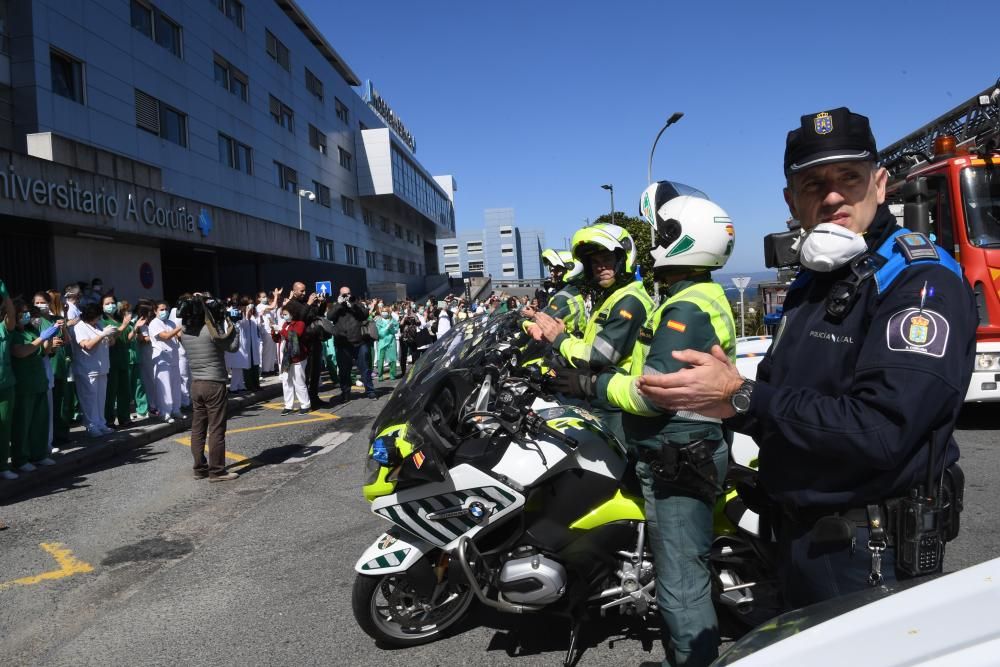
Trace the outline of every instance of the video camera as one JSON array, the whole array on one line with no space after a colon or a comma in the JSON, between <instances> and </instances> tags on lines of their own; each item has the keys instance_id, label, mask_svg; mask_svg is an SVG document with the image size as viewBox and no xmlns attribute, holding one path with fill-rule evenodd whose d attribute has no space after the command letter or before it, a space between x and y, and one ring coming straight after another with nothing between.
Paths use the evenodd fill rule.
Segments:
<instances>
[{"instance_id":1,"label":"video camera","mask_svg":"<svg viewBox=\"0 0 1000 667\"><path fill-rule=\"evenodd\" d=\"M205 313L209 312L213 320L218 323L223 322L226 316L226 312L224 303L208 295L196 294L194 296L180 300L177 305L177 312L184 328L196 328L202 326L205 321Z\"/></svg>"},{"instance_id":2,"label":"video camera","mask_svg":"<svg viewBox=\"0 0 1000 667\"><path fill-rule=\"evenodd\" d=\"M785 268L799 265L799 258L797 242L801 234L799 229L789 231L769 234L764 237L764 251L765 267L770 268Z\"/></svg>"}]
</instances>

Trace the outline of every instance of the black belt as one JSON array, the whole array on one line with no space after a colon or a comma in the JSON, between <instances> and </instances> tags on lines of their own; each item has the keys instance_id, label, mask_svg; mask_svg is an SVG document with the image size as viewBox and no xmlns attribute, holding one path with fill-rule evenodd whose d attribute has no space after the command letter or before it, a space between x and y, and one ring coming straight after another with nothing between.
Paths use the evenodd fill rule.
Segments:
<instances>
[{"instance_id":1,"label":"black belt","mask_svg":"<svg viewBox=\"0 0 1000 667\"><path fill-rule=\"evenodd\" d=\"M782 518L792 524L804 529L811 529L821 519L827 517L836 517L844 519L858 527L871 528L869 524L869 514L866 507L841 508L828 508L800 509L796 510L786 507L782 507ZM888 521L893 514L887 507L887 503L892 503L892 498L876 503L880 509L881 521ZM894 537L893 532L890 526L885 526L887 539L890 546L894 543Z\"/></svg>"}]
</instances>

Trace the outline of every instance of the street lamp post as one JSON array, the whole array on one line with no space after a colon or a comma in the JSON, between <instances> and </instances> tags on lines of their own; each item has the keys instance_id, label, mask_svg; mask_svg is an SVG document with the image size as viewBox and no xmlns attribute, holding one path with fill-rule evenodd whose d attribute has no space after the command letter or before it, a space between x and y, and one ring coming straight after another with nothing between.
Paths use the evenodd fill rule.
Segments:
<instances>
[{"instance_id":1,"label":"street lamp post","mask_svg":"<svg viewBox=\"0 0 1000 667\"><path fill-rule=\"evenodd\" d=\"M313 192L305 189L298 189L298 209L299 229L303 231L302 206L302 199L307 198L311 201L315 201L317 195Z\"/></svg>"},{"instance_id":2,"label":"street lamp post","mask_svg":"<svg viewBox=\"0 0 1000 667\"><path fill-rule=\"evenodd\" d=\"M736 277L732 278L732 282L739 292L740 298L740 313L741 333L741 337L745 337L745 326L744 303L744 293L751 280L751 277L742 276L744 277Z\"/></svg>"},{"instance_id":3,"label":"street lamp post","mask_svg":"<svg viewBox=\"0 0 1000 667\"><path fill-rule=\"evenodd\" d=\"M648 185L652 185L652 166L655 149L660 138L666 129L678 121L684 116L684 112L674 112L668 119L656 136L652 145L648 162ZM651 248L655 248L657 230L655 222L651 228ZM654 280L654 302L659 303L659 284Z\"/></svg>"},{"instance_id":4,"label":"street lamp post","mask_svg":"<svg viewBox=\"0 0 1000 667\"><path fill-rule=\"evenodd\" d=\"M611 223L614 224L615 207L614 206L614 189L613 184L605 184L600 187L610 192L611 209Z\"/></svg>"}]
</instances>

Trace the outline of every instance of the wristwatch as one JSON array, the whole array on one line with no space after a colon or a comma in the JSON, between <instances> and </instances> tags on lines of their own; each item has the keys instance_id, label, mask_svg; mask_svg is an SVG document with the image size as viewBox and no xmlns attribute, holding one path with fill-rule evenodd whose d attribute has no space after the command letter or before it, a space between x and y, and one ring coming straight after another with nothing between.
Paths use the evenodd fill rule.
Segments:
<instances>
[{"instance_id":1,"label":"wristwatch","mask_svg":"<svg viewBox=\"0 0 1000 667\"><path fill-rule=\"evenodd\" d=\"M731 395L730 400L731 405L738 415L746 414L749 410L753 391L756 383L752 380L746 379L739 388Z\"/></svg>"}]
</instances>

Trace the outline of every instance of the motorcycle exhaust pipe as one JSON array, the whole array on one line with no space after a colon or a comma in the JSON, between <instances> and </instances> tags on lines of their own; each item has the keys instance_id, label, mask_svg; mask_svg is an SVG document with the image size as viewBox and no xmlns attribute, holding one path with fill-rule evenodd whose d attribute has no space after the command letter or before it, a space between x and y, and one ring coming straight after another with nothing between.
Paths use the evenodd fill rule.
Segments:
<instances>
[{"instance_id":1,"label":"motorcycle exhaust pipe","mask_svg":"<svg viewBox=\"0 0 1000 667\"><path fill-rule=\"evenodd\" d=\"M477 599L483 604L502 612L520 614L539 610L541 607L511 603L500 596L495 601L488 598L478 584L467 557L467 550L471 541L468 536L463 536L459 541L456 550L456 557L459 563L460 567Z\"/></svg>"}]
</instances>

